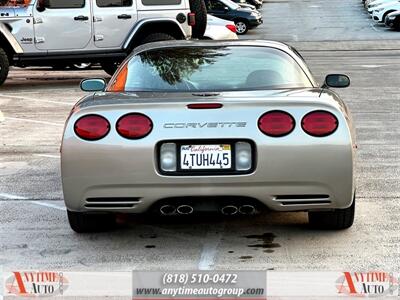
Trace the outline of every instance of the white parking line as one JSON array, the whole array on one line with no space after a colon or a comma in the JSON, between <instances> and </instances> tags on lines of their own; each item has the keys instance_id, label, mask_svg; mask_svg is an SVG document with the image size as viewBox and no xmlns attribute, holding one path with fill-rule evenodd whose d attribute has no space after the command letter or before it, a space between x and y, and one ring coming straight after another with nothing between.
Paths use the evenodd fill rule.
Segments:
<instances>
[{"instance_id":1,"label":"white parking line","mask_svg":"<svg viewBox=\"0 0 400 300\"><path fill-rule=\"evenodd\" d=\"M3 122L5 119L3 114L0 110L0 122Z\"/></svg>"},{"instance_id":2,"label":"white parking line","mask_svg":"<svg viewBox=\"0 0 400 300\"><path fill-rule=\"evenodd\" d=\"M44 154L34 154L34 156L49 158L55 158L59 159L60 157L60 155L56 155Z\"/></svg>"},{"instance_id":3,"label":"white parking line","mask_svg":"<svg viewBox=\"0 0 400 300\"><path fill-rule=\"evenodd\" d=\"M30 101L48 103L50 103L64 105L72 106L75 104L73 103L59 101L45 100L44 100L36 98L23 96L17 96L6 94L0 94L0 97L8 98L19 99Z\"/></svg>"},{"instance_id":4,"label":"white parking line","mask_svg":"<svg viewBox=\"0 0 400 300\"><path fill-rule=\"evenodd\" d=\"M66 211L66 207L64 206L59 206L51 203L40 201L29 201L33 204L42 206L52 208L59 210Z\"/></svg>"},{"instance_id":5,"label":"white parking line","mask_svg":"<svg viewBox=\"0 0 400 300\"><path fill-rule=\"evenodd\" d=\"M218 251L218 247L220 243L223 235L224 225L223 223L222 225L216 228L214 227L212 232L208 232L205 239L207 241L203 245L201 256L198 265L198 270L213 270L215 267L215 261Z\"/></svg>"},{"instance_id":6,"label":"white parking line","mask_svg":"<svg viewBox=\"0 0 400 300\"><path fill-rule=\"evenodd\" d=\"M7 120L8 119L12 120L23 121L28 122L41 124L48 125L60 126L64 126L64 124L62 123L58 123L43 121L34 120L30 119L22 118L6 117L5 119Z\"/></svg>"},{"instance_id":7,"label":"white parking line","mask_svg":"<svg viewBox=\"0 0 400 300\"><path fill-rule=\"evenodd\" d=\"M5 193L0 193L0 198L3 198L13 200L25 200L28 198L21 196Z\"/></svg>"}]
</instances>

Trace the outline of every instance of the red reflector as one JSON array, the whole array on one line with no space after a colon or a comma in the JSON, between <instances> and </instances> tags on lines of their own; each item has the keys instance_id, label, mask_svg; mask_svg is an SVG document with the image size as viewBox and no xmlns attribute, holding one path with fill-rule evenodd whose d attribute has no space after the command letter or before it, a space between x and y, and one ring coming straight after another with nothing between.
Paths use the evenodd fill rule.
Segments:
<instances>
[{"instance_id":1,"label":"red reflector","mask_svg":"<svg viewBox=\"0 0 400 300\"><path fill-rule=\"evenodd\" d=\"M218 109L223 107L223 105L219 103L198 103L196 104L190 104L186 106L190 109Z\"/></svg>"},{"instance_id":2,"label":"red reflector","mask_svg":"<svg viewBox=\"0 0 400 300\"><path fill-rule=\"evenodd\" d=\"M293 131L295 126L295 122L293 117L289 114L285 112L281 111L270 111L261 116L258 122L258 126L261 131L265 134L272 137L281 137L287 135Z\"/></svg>"},{"instance_id":3,"label":"red reflector","mask_svg":"<svg viewBox=\"0 0 400 300\"><path fill-rule=\"evenodd\" d=\"M122 117L118 120L116 128L118 133L122 136L128 139L139 139L144 137L148 135L152 131L153 125L152 121L146 115L136 113L132 113Z\"/></svg>"},{"instance_id":4,"label":"red reflector","mask_svg":"<svg viewBox=\"0 0 400 300\"><path fill-rule=\"evenodd\" d=\"M338 121L336 117L332 113L324 111L315 111L306 115L302 120L302 127L304 131L308 134L312 136L321 137L327 136L335 132L338 127Z\"/></svg>"},{"instance_id":5,"label":"red reflector","mask_svg":"<svg viewBox=\"0 0 400 300\"><path fill-rule=\"evenodd\" d=\"M108 121L104 117L97 115L89 115L81 117L75 124L74 129L76 135L83 139L93 141L98 140L103 138L107 135L110 130L110 125Z\"/></svg>"},{"instance_id":6,"label":"red reflector","mask_svg":"<svg viewBox=\"0 0 400 300\"><path fill-rule=\"evenodd\" d=\"M196 22L195 13L189 13L188 16L188 24L191 26L195 26L196 24Z\"/></svg>"},{"instance_id":7,"label":"red reflector","mask_svg":"<svg viewBox=\"0 0 400 300\"><path fill-rule=\"evenodd\" d=\"M232 24L228 24L227 26L226 24L226 28L227 28L231 31L235 33L238 32L236 30L236 26Z\"/></svg>"}]
</instances>

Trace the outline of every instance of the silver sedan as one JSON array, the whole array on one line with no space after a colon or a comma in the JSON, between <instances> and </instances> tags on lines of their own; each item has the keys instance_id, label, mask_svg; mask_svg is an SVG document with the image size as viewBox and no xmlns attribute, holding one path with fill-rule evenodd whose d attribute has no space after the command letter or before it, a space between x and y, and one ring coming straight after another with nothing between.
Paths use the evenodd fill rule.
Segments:
<instances>
[{"instance_id":1,"label":"silver sedan","mask_svg":"<svg viewBox=\"0 0 400 300\"><path fill-rule=\"evenodd\" d=\"M93 93L80 100L73 109L66 123L61 149L63 190L71 228L77 232L85 232L103 230L114 227L116 213L139 214L149 212L161 215L187 215L212 211L227 215L263 213L266 209L280 211L308 211L310 224L316 228L345 229L353 224L355 205L354 167L356 144L351 115L345 104L331 88L347 87L351 82L346 75L334 74L328 76L321 87L317 83L298 52L283 43L264 41L174 41L149 44L140 47L124 62L108 84L102 79L86 79L81 84L82 89Z\"/></svg>"}]
</instances>

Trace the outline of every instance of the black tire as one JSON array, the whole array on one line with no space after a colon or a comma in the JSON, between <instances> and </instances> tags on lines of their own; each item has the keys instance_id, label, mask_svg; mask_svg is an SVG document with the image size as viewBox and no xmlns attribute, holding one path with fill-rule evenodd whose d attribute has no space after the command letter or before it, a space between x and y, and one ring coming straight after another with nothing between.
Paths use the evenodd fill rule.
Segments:
<instances>
[{"instance_id":1,"label":"black tire","mask_svg":"<svg viewBox=\"0 0 400 300\"><path fill-rule=\"evenodd\" d=\"M249 29L249 25L247 20L239 19L237 20L235 20L235 24L237 33L239 35L243 35L247 33Z\"/></svg>"},{"instance_id":2,"label":"black tire","mask_svg":"<svg viewBox=\"0 0 400 300\"><path fill-rule=\"evenodd\" d=\"M191 12L195 13L195 24L192 28L192 37L195 38L200 39L203 37L206 30L207 24L207 9L204 0L190 0L190 8Z\"/></svg>"},{"instance_id":3,"label":"black tire","mask_svg":"<svg viewBox=\"0 0 400 300\"><path fill-rule=\"evenodd\" d=\"M174 40L176 39L172 36L168 34L164 33L154 33L150 34L144 38L142 40L138 46L141 45L148 43L153 42L168 40ZM101 65L104 71L111 76L113 76L116 70L118 69L120 62L102 62Z\"/></svg>"},{"instance_id":4,"label":"black tire","mask_svg":"<svg viewBox=\"0 0 400 300\"><path fill-rule=\"evenodd\" d=\"M69 222L71 229L78 233L83 233L98 232L107 231L115 228L116 222L115 216L112 214L96 214L80 212L73 212L68 210L67 213Z\"/></svg>"},{"instance_id":5,"label":"black tire","mask_svg":"<svg viewBox=\"0 0 400 300\"><path fill-rule=\"evenodd\" d=\"M1 48L0 49L0 85L2 85L5 81L7 78L9 71L9 62L8 57L5 51Z\"/></svg>"},{"instance_id":6,"label":"black tire","mask_svg":"<svg viewBox=\"0 0 400 300\"><path fill-rule=\"evenodd\" d=\"M337 209L333 211L312 212L308 212L309 224L314 228L318 229L322 229L341 230L349 228L353 225L355 214L355 196L352 204L349 208L343 209Z\"/></svg>"},{"instance_id":7,"label":"black tire","mask_svg":"<svg viewBox=\"0 0 400 300\"><path fill-rule=\"evenodd\" d=\"M52 69L55 70L61 71L67 69L68 65L66 64L56 64L52 66Z\"/></svg>"}]
</instances>

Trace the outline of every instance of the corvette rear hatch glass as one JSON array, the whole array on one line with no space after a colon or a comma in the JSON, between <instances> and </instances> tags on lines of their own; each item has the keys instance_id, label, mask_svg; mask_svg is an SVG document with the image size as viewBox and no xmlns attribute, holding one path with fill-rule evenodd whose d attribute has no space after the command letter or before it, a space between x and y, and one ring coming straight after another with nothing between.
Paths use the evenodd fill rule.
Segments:
<instances>
[{"instance_id":1,"label":"corvette rear hatch glass","mask_svg":"<svg viewBox=\"0 0 400 300\"><path fill-rule=\"evenodd\" d=\"M108 90L118 92L137 92L141 91L158 92L197 92L202 91L207 92L259 90L297 88L311 88L312 84L304 72L294 59L285 52L272 48L239 46L225 47L192 47L168 48L145 51L131 58L129 62L122 67Z\"/></svg>"}]
</instances>

